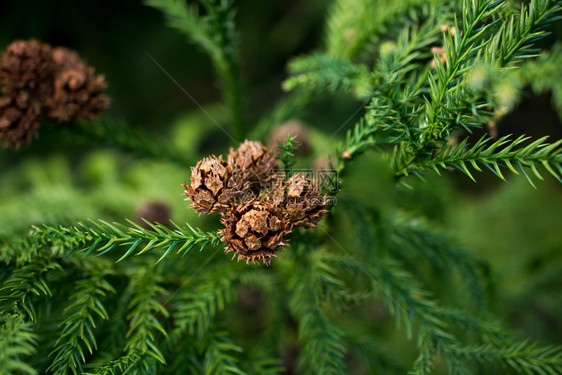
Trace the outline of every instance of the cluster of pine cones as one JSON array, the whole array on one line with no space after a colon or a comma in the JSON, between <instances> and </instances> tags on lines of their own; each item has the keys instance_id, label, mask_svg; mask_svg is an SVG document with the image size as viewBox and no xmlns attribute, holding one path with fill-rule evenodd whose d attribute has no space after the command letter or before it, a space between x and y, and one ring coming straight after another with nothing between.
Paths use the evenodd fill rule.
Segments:
<instances>
[{"instance_id":1,"label":"cluster of pine cones","mask_svg":"<svg viewBox=\"0 0 562 375\"><path fill-rule=\"evenodd\" d=\"M302 173L298 173L286 179L285 171L279 171L274 149L268 149L260 142L245 140L236 151L231 148L227 161L213 155L198 162L191 170L191 185L184 184L185 194L193 203L189 206L204 214L217 213L221 214L224 227L221 231L222 241L226 243L226 253L234 251L234 258L237 254L239 259L245 259L247 263L261 260L268 265L276 252L286 245L286 235L296 228L310 228L315 226L325 213L326 196L322 196L315 181Z\"/></svg>"},{"instance_id":2,"label":"cluster of pine cones","mask_svg":"<svg viewBox=\"0 0 562 375\"><path fill-rule=\"evenodd\" d=\"M0 81L3 95L0 99L0 138L7 147L18 148L23 143L28 142L37 131L42 118L51 118L60 123L65 123L75 119L92 119L97 113L109 106L109 98L103 94L106 86L103 76L95 76L93 68L85 64L76 52L63 47L55 48L35 40L22 41L22 40L12 42L3 53L0 62Z\"/></svg>"}]
</instances>

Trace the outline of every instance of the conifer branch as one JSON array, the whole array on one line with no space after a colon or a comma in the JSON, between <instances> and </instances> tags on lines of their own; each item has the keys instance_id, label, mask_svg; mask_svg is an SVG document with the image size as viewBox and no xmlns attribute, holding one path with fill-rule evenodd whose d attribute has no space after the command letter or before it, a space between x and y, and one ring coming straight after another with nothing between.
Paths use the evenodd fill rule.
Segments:
<instances>
[{"instance_id":1,"label":"conifer branch","mask_svg":"<svg viewBox=\"0 0 562 375\"><path fill-rule=\"evenodd\" d=\"M353 273L368 273L373 287L373 291L381 294L390 311L394 314L399 325L403 324L409 337L413 335L414 320L419 313L422 319L422 332L417 334L419 343L425 334L429 333L431 338L438 341L441 336L440 331L450 323L464 329L469 329L487 342L494 343L501 343L508 339L497 322L475 318L463 311L443 307L434 300L429 292L422 287L411 274L400 267L398 262L389 258L382 258L377 260L378 266L369 268L365 268L353 260L343 258L338 256L331 255L326 258L329 263L337 265ZM445 333L442 339L445 344L449 338ZM423 328L424 321L428 326Z\"/></svg>"},{"instance_id":2,"label":"conifer branch","mask_svg":"<svg viewBox=\"0 0 562 375\"><path fill-rule=\"evenodd\" d=\"M369 86L369 73L366 66L362 65L356 65L346 60L333 57L323 54L313 54L315 55L301 57L291 60L288 66L288 70L293 75L283 82L283 90L290 91L301 88L305 88L315 92L334 92L341 90L352 93L360 98L368 95L371 90Z\"/></svg>"},{"instance_id":3,"label":"conifer branch","mask_svg":"<svg viewBox=\"0 0 562 375\"><path fill-rule=\"evenodd\" d=\"M92 355L97 348L94 330L99 319L107 320L109 317L102 300L106 295L115 291L106 278L112 271L104 265L100 267L93 267L84 278L76 282L75 291L70 297L70 304L64 311L65 318L60 325L62 331L50 355L53 359L48 371L58 375L75 374L82 374L83 370L82 364L86 361L88 355Z\"/></svg>"},{"instance_id":4,"label":"conifer branch","mask_svg":"<svg viewBox=\"0 0 562 375\"><path fill-rule=\"evenodd\" d=\"M346 336L346 343L350 353L355 356L369 368L374 373L383 373L402 374L406 373L406 369L399 362L400 357L399 353L394 352L388 348L385 342L381 340L376 340L371 334L355 334Z\"/></svg>"},{"instance_id":5,"label":"conifer branch","mask_svg":"<svg viewBox=\"0 0 562 375\"><path fill-rule=\"evenodd\" d=\"M490 42L483 38L495 22L494 21L486 23L488 18L492 17L505 0L477 0L471 1L465 0L463 6L462 25L454 25L460 32L453 37L449 36L444 45L446 53L446 64L442 63L438 57L433 58L436 63L436 76L429 75L429 97L426 104L425 122L427 127L422 129L423 139L424 144L440 138L440 134L435 133L450 124L448 117L449 113L445 113L448 99L456 94L457 83L462 74L467 71L462 67ZM462 121L460 124L468 128Z\"/></svg>"},{"instance_id":6,"label":"conifer branch","mask_svg":"<svg viewBox=\"0 0 562 375\"><path fill-rule=\"evenodd\" d=\"M235 12L233 8L233 2L229 0L202 0L198 1L208 14L200 15L199 7L195 5L188 5L185 0L146 0L146 4L159 10L164 13L171 26L187 36L210 56L221 83L226 104L230 110L235 132L235 137L240 140L245 137L246 129L246 124L240 79L239 75L238 36L235 26Z\"/></svg>"},{"instance_id":7,"label":"conifer branch","mask_svg":"<svg viewBox=\"0 0 562 375\"><path fill-rule=\"evenodd\" d=\"M380 247L391 246L389 250L393 258L399 259L406 264L419 265L420 256L429 262L437 269L440 276L444 276L454 270L460 272L469 292L474 299L475 305L481 310L485 305L485 287L481 276L488 274L488 268L486 264L473 258L466 252L455 248L450 238L435 225L427 222L424 218L411 216L403 212L397 214L391 230L383 230L379 212L374 208L365 205L360 202L348 197L340 197L339 201L351 216L355 225L355 231L369 263L384 252ZM388 239L381 240L376 243L375 238L388 235Z\"/></svg>"},{"instance_id":8,"label":"conifer branch","mask_svg":"<svg viewBox=\"0 0 562 375\"><path fill-rule=\"evenodd\" d=\"M449 372L463 371L465 359L505 364L520 372L526 372L534 374L556 373L561 365L560 347L547 347L543 348L523 342L515 342L496 323L478 320L461 311L447 309L439 306L432 300L427 292L420 288L411 276L392 261L379 259L377 266L369 269L369 274L373 279L373 288L380 291L386 304L399 322L403 322L409 335L413 332L414 319L418 322L418 343L427 350L428 341L443 355L449 367ZM447 325L451 323L477 334L489 344L478 347L463 346L457 338L448 332ZM332 256L329 260L349 268L359 267L356 272L365 270L349 259ZM413 372L415 374L426 368L427 360L423 352L416 363Z\"/></svg>"},{"instance_id":9,"label":"conifer branch","mask_svg":"<svg viewBox=\"0 0 562 375\"><path fill-rule=\"evenodd\" d=\"M261 355L251 358L251 367L249 371L246 371L250 374L276 375L281 375L285 373L285 370L281 363L280 359L270 357L266 354L261 354Z\"/></svg>"},{"instance_id":10,"label":"conifer branch","mask_svg":"<svg viewBox=\"0 0 562 375\"><path fill-rule=\"evenodd\" d=\"M404 165L420 158L432 159L432 154L424 149L425 145L446 137L449 133L448 127L455 123L469 130L473 126L480 126L492 113L469 93L466 82L461 80L475 59L494 61L503 60L497 64L507 65L516 55L513 48L499 55L511 57L500 59L496 48L490 47L493 43L485 37L497 20L477 26L495 13L503 1L482 0L464 4L466 11L463 16L462 33L444 39L447 58L445 65L436 59L436 76L429 75L429 95L425 104L420 105L418 97L422 97L425 89L421 75L418 80L421 85L412 91L411 84L405 94L388 79L382 80L387 83L376 91L366 118L358 124L354 130L349 132L343 149L348 152L351 158L366 148L375 148L396 143L392 156L397 166L397 175L404 175ZM506 42L522 50L528 49L533 39L531 35L538 38L546 34L539 30L553 20L560 7L553 2L547 6L532 2L526 17L524 11L519 24L511 23L511 29L495 35L495 43L502 34ZM399 85L404 79L404 72L396 63L389 71ZM383 58L374 73L384 72ZM404 65L414 69L410 61L404 60ZM476 59L477 53L483 51L483 57ZM395 95L400 95L399 100L391 100ZM421 117L425 106L425 114Z\"/></svg>"},{"instance_id":11,"label":"conifer branch","mask_svg":"<svg viewBox=\"0 0 562 375\"><path fill-rule=\"evenodd\" d=\"M552 97L552 102L558 113L559 118L562 118L562 80L552 78L562 76L562 43L559 42L554 45L550 51L543 53L534 61L528 62L522 66L520 73L520 79L522 79L523 83L531 85L535 93L542 94L550 90Z\"/></svg>"},{"instance_id":12,"label":"conifer branch","mask_svg":"<svg viewBox=\"0 0 562 375\"><path fill-rule=\"evenodd\" d=\"M200 342L194 338L194 336L187 334L180 337L174 337L172 332L166 341L165 346L166 365L162 367L162 374L174 375L178 373L201 374L204 372L204 366L203 364L204 358L201 352L201 348L197 344Z\"/></svg>"},{"instance_id":13,"label":"conifer branch","mask_svg":"<svg viewBox=\"0 0 562 375\"><path fill-rule=\"evenodd\" d=\"M433 5L424 0L397 0L390 3L381 2L374 0L339 0L334 2L330 10L326 28L326 49L328 54L337 57L354 60L364 52L370 44L375 44L379 39L404 25L414 23L428 14Z\"/></svg>"},{"instance_id":14,"label":"conifer branch","mask_svg":"<svg viewBox=\"0 0 562 375\"><path fill-rule=\"evenodd\" d=\"M133 373L134 369L134 365L138 363L141 358L140 354L134 351L130 351L129 353L117 359L111 361L106 365L96 369L92 372L86 372L83 374L90 375L118 375L130 373Z\"/></svg>"},{"instance_id":15,"label":"conifer branch","mask_svg":"<svg viewBox=\"0 0 562 375\"><path fill-rule=\"evenodd\" d=\"M52 293L46 281L46 274L55 270L62 270L61 266L57 261L49 259L45 257L38 257L31 262L15 269L7 280L5 281L0 289L0 308L2 312L16 314L27 317L33 322L37 322L34 300L37 297L51 297Z\"/></svg>"},{"instance_id":16,"label":"conifer branch","mask_svg":"<svg viewBox=\"0 0 562 375\"><path fill-rule=\"evenodd\" d=\"M418 344L427 350L428 341L432 345L436 354L438 349L448 364L450 373L455 373L462 370L465 366L463 360L454 350L461 345L460 340L450 332L450 323L464 329L468 328L486 342L501 343L505 338L500 328L492 322L481 321L461 311L443 308L431 297L430 293L423 289L415 280L412 275L402 269L397 262L389 259L377 259L376 266L366 268L352 259L335 256L329 256L329 261L353 273L363 273L369 276L374 292L381 295L384 302L396 319L397 326L403 325L409 338L414 335L414 326L417 325L416 335Z\"/></svg>"},{"instance_id":17,"label":"conifer branch","mask_svg":"<svg viewBox=\"0 0 562 375\"><path fill-rule=\"evenodd\" d=\"M501 168L507 168L512 172L518 175L521 173L533 187L535 186L528 170L539 179L544 180L537 167L541 167L555 178L562 183L562 140L550 144L546 142L547 137L540 138L522 147L519 147L531 138L522 136L511 141L509 135L501 138L489 145L491 139L483 135L472 147L468 147L468 138L466 138L457 146L445 145L437 155L418 162L405 163L398 161L395 175L399 177L411 174L421 177L424 170L433 170L440 175L440 168L454 167L464 173L475 181L468 167L469 166L482 173L482 165L501 179L505 181Z\"/></svg>"},{"instance_id":18,"label":"conifer branch","mask_svg":"<svg viewBox=\"0 0 562 375\"><path fill-rule=\"evenodd\" d=\"M133 361L133 357L138 355L133 352L123 355L123 339L125 338L128 327L127 323L128 307L132 299L132 285L130 282L125 289L112 301L106 304L117 306L110 312L108 321L101 328L108 333L101 338L100 343L100 348L103 348L103 353L106 356L97 356L106 360L98 362L105 367L112 368L114 363L116 367L120 363L125 364Z\"/></svg>"},{"instance_id":19,"label":"conifer branch","mask_svg":"<svg viewBox=\"0 0 562 375\"><path fill-rule=\"evenodd\" d=\"M152 230L148 230L129 220L129 226L117 223L109 223L100 220L87 223L81 223L73 227L50 227L34 228L32 232L23 242L18 242L11 246L14 251L19 248L27 250L18 257L24 259L29 259L34 257L40 249L48 249L50 254L68 255L77 252L87 255L94 252L98 255L106 254L120 247L126 249L124 254L117 260L120 261L132 255L140 255L158 249L164 250L158 261L162 260L173 251L184 256L196 246L202 250L207 246L217 246L220 241L219 233L206 233L187 224L187 228L183 228L173 223L172 230L160 224L147 223Z\"/></svg>"},{"instance_id":20,"label":"conifer branch","mask_svg":"<svg viewBox=\"0 0 562 375\"><path fill-rule=\"evenodd\" d=\"M312 264L311 267L315 275L314 278L313 290L315 294L318 293L318 297L323 306L335 307L336 311L340 312L352 305L357 305L369 298L371 295L371 291L352 291L337 273L337 269L331 266L327 260L327 255L316 251L311 257Z\"/></svg>"},{"instance_id":21,"label":"conifer branch","mask_svg":"<svg viewBox=\"0 0 562 375\"><path fill-rule=\"evenodd\" d=\"M159 265L151 269L147 268L142 271L137 273L131 281L132 298L129 308L130 312L127 318L129 321L129 329L126 336L127 342L124 349L130 354L137 353L140 357L133 365L137 372L145 374L150 374L154 373L156 367L155 361L165 365L165 360L158 346L157 340L159 335L166 337L167 333L160 322L160 316L165 318L169 315L166 309L159 301L159 298L164 295L165 291L159 284L160 282Z\"/></svg>"},{"instance_id":22,"label":"conifer branch","mask_svg":"<svg viewBox=\"0 0 562 375\"><path fill-rule=\"evenodd\" d=\"M300 362L301 366L309 368L307 373L314 374L322 373L325 374L345 374L345 365L343 358L345 350L345 346L341 343L341 337L343 333L340 329L328 320L318 307L314 305L314 296L306 293L306 298L313 298L312 301L305 301L305 292L297 290L305 288L300 287L295 290L293 302L294 305L301 304L299 310L294 312L299 318L299 337L303 344L301 357Z\"/></svg>"},{"instance_id":23,"label":"conifer branch","mask_svg":"<svg viewBox=\"0 0 562 375\"><path fill-rule=\"evenodd\" d=\"M172 308L171 313L175 326L168 339L168 345L172 348L184 342L186 336L193 337L193 341L207 342L213 338L216 333L211 327L217 314L224 310L226 306L234 301L235 287L242 279L246 280L253 279L251 273L225 269L221 267L215 272L211 272L201 280L194 280L192 284L185 285L181 291L172 300ZM207 357L203 363L198 364L198 372L204 372L206 367L211 369L224 366L228 369L238 369L236 365L229 363L228 354L222 354L221 343L224 337L218 337L218 342L210 344L219 345L212 351L207 353ZM202 344L198 352L206 352ZM227 344L223 349L230 351ZM232 370L235 374L237 370ZM172 367L176 366L175 362Z\"/></svg>"},{"instance_id":24,"label":"conifer branch","mask_svg":"<svg viewBox=\"0 0 562 375\"><path fill-rule=\"evenodd\" d=\"M282 316L275 316L269 323L261 335L259 348L255 348L247 354L251 356L250 363L250 368L259 368L261 363L274 373L275 361L273 358L279 351L279 338L283 334L284 325ZM258 271L251 271L240 273L240 283L245 286L249 286L261 292L261 295L269 297L265 300L269 311L282 311L286 305L285 295L278 292L282 288L281 281L278 276L270 272L263 272ZM247 370L251 373L262 373L257 370L253 371Z\"/></svg>"},{"instance_id":25,"label":"conifer branch","mask_svg":"<svg viewBox=\"0 0 562 375\"><path fill-rule=\"evenodd\" d=\"M281 164L286 174L286 178L292 177L292 169L296 161L295 158L295 151L299 148L294 145L297 136L288 136L283 144L278 143L277 148L279 151L277 158Z\"/></svg>"},{"instance_id":26,"label":"conifer branch","mask_svg":"<svg viewBox=\"0 0 562 375\"><path fill-rule=\"evenodd\" d=\"M435 18L430 18L421 26L403 30L400 34L395 46L389 47L389 51L382 54L372 74L373 84L372 98L367 108L367 113L347 134L342 150L348 153L350 160L369 148L379 148L386 149L390 146L395 145L407 150L419 147L419 137L415 136L415 131L423 106L423 96L427 90L425 84L429 71L425 61L428 56L427 51L430 45L437 41L439 27Z\"/></svg>"},{"instance_id":27,"label":"conifer branch","mask_svg":"<svg viewBox=\"0 0 562 375\"><path fill-rule=\"evenodd\" d=\"M503 22L499 31L495 33L493 38L487 47L484 59L492 62L501 67L507 67L516 63L523 59L527 59L536 56L536 49L532 49L533 43L548 34L544 29L548 25L560 18L557 14L562 10L562 1L558 0L533 0L527 5L522 4L520 13L511 17Z\"/></svg>"},{"instance_id":28,"label":"conifer branch","mask_svg":"<svg viewBox=\"0 0 562 375\"><path fill-rule=\"evenodd\" d=\"M447 273L454 269L462 275L462 279L466 282L467 289L474 299L476 306L481 310L485 305L485 287L481 278L489 272L488 267L485 263L473 258L470 254L465 251L455 249L449 238L437 228L422 218L416 217L412 217L402 214L397 217L392 235L392 239L397 245L401 252L404 249L409 249L425 258L442 273Z\"/></svg>"},{"instance_id":29,"label":"conifer branch","mask_svg":"<svg viewBox=\"0 0 562 375\"><path fill-rule=\"evenodd\" d=\"M479 97L475 97L467 86L469 81L461 79L479 60L503 70L513 69L522 60L536 56L532 43L548 34L542 29L558 18L554 15L560 12L562 3L558 0L532 1L528 6L522 5L520 14L513 15L501 23L500 30L488 36L488 31L499 19L493 21L478 28L474 26L480 22L484 22L503 1L494 2L487 0L475 2L473 7L468 7L469 11L463 18L463 25L455 27L462 29L460 36L445 38L444 45L447 58L444 64L436 59L436 76L430 76L430 94L426 108L426 128L421 129L424 145L447 136L453 127L460 126L469 131L471 127L480 126L491 114L488 106ZM481 54L475 59L477 53Z\"/></svg>"},{"instance_id":30,"label":"conifer branch","mask_svg":"<svg viewBox=\"0 0 562 375\"><path fill-rule=\"evenodd\" d=\"M417 335L419 344L428 339L443 350L448 363L458 364L458 358L452 355L448 349L458 344L456 337L446 331L446 323L439 319L437 312L439 308L434 300L430 299L429 293L421 288L414 280L410 274L400 268L395 262L386 260L376 267L370 269L370 274L373 278L373 289L380 291L383 300L395 317L398 325L403 323L409 338L413 336L414 319L418 320L419 326Z\"/></svg>"},{"instance_id":31,"label":"conifer branch","mask_svg":"<svg viewBox=\"0 0 562 375\"><path fill-rule=\"evenodd\" d=\"M220 278L211 276L206 280L198 284L196 290L187 287L181 291L175 299L173 316L176 326L174 333L174 337L188 333L197 337L202 338L209 329L212 319L230 303L234 300L234 287L239 275L233 272L224 273L223 271Z\"/></svg>"},{"instance_id":32,"label":"conifer branch","mask_svg":"<svg viewBox=\"0 0 562 375\"><path fill-rule=\"evenodd\" d=\"M4 375L13 374L22 374L33 375L38 374L36 370L28 364L25 358L35 353L35 347L37 340L37 335L33 332L31 323L27 322L20 315L11 315L3 313L0 317L0 374Z\"/></svg>"},{"instance_id":33,"label":"conifer branch","mask_svg":"<svg viewBox=\"0 0 562 375\"><path fill-rule=\"evenodd\" d=\"M322 280L313 269L315 262L309 264L305 264L303 269L296 272L299 280L292 280L293 288L289 306L292 313L299 321L299 337L302 343L299 367L307 373L314 374L346 374L344 356L346 349L342 340L343 332L327 318L320 307L322 292L325 286L322 284Z\"/></svg>"},{"instance_id":34,"label":"conifer branch","mask_svg":"<svg viewBox=\"0 0 562 375\"><path fill-rule=\"evenodd\" d=\"M412 368L408 375L430 375L434 366L434 360L436 355L435 346L430 343L430 340L426 340L421 346L421 351Z\"/></svg>"},{"instance_id":35,"label":"conifer branch","mask_svg":"<svg viewBox=\"0 0 562 375\"><path fill-rule=\"evenodd\" d=\"M490 346L466 347L456 349L457 354L462 357L484 363L499 363L504 367L510 367L521 373L537 375L548 374L558 374L562 372L562 347L542 347L523 341L523 342L511 344L498 349Z\"/></svg>"},{"instance_id":36,"label":"conifer branch","mask_svg":"<svg viewBox=\"0 0 562 375\"><path fill-rule=\"evenodd\" d=\"M246 373L239 368L237 364L237 360L233 352L242 352L242 348L234 344L226 332L222 331L212 331L207 333L203 341L201 341L201 347L203 348L205 357L204 364L204 374L208 375L219 374L227 374L246 375Z\"/></svg>"}]
</instances>

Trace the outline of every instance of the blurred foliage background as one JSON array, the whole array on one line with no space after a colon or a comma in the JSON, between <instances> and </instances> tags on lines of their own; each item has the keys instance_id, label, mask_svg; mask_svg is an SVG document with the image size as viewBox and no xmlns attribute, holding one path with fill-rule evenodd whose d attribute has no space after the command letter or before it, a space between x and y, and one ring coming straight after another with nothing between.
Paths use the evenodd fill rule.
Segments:
<instances>
[{"instance_id":1,"label":"blurred foliage background","mask_svg":"<svg viewBox=\"0 0 562 375\"><path fill-rule=\"evenodd\" d=\"M479 174L477 185L459 173L432 177L428 181L410 180L414 190L396 190L383 160L366 155L351 167L344 179L344 198L360 196L392 215L399 209L421 213L432 221L452 230L460 246L490 264L490 304L497 313L507 319L509 326L545 344L562 344L562 188L553 178L538 182L537 191L522 179L510 175L508 184L487 173ZM212 120L199 110L148 57L153 56L219 123L225 118L212 68L207 57L186 41L184 37L166 26L161 14L136 0L56 1L13 0L0 2L0 49L15 39L37 38L55 46L63 45L76 50L108 80L112 105L108 112L111 117L125 120L129 125L168 139L195 161L202 155L227 152L232 145ZM173 220L179 223L189 222L204 229L217 227L218 217L197 216L183 200L181 183L189 179L189 168L157 161L137 159L132 155L69 136L64 128L46 125L41 128L40 138L18 151L0 150L0 239L25 233L32 224L72 224L84 218L99 218L118 221L136 217L136 210L146 202L160 201L170 205ZM237 2L237 19L242 41L241 49L242 75L247 97L246 109L252 124L256 123L282 94L281 86L288 60L321 44L323 39L323 21L329 1L272 1L243 0ZM310 130L312 151L298 162L308 168L327 154L345 134L346 126L334 136L334 132L351 117L357 117L361 103L351 97L318 97L301 119ZM562 138L562 123L553 106L550 92L537 94L525 87L522 102L497 124L499 135L524 133L535 137L549 135L553 141ZM357 316L367 325L366 337L397 335L391 317L380 305L352 309L347 313L349 329L365 329L365 325L355 327ZM540 41L541 48L548 48L562 38L562 30L559 22L549 37ZM248 305L237 308L252 310L262 297L255 291L245 297ZM241 319L240 332L254 321ZM337 237L345 238L345 226L346 217ZM286 364L291 361L291 352L287 350Z\"/></svg>"}]
</instances>

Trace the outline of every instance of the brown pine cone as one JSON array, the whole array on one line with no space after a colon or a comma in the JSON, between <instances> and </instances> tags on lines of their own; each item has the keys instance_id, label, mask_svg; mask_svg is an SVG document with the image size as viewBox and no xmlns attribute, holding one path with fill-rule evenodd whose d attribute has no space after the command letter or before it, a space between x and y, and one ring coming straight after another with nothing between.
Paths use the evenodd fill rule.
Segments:
<instances>
[{"instance_id":1,"label":"brown pine cone","mask_svg":"<svg viewBox=\"0 0 562 375\"><path fill-rule=\"evenodd\" d=\"M248 186L240 174L234 173L231 166L223 160L222 155L218 157L212 156L205 158L198 162L196 166L191 168L191 185L184 184L185 194L193 202L190 206L199 212L207 214L212 213L223 213L226 209L232 205L248 191Z\"/></svg>"},{"instance_id":2,"label":"brown pine cone","mask_svg":"<svg viewBox=\"0 0 562 375\"><path fill-rule=\"evenodd\" d=\"M238 170L244 174L244 178L248 181L252 190L257 193L263 188L270 186L275 177L274 171L277 169L277 160L273 151L268 149L259 141L251 141L245 140L235 152L231 147L228 157L228 161L234 170Z\"/></svg>"},{"instance_id":3,"label":"brown pine cone","mask_svg":"<svg viewBox=\"0 0 562 375\"><path fill-rule=\"evenodd\" d=\"M245 259L247 263L261 260L266 264L269 265L273 256L277 256L275 253L285 245L285 237L290 231L289 226L290 224L285 213L274 206L258 198L254 198L236 206L229 208L226 212L221 221L225 227L221 232L222 236L221 240L227 243L226 252L234 252L233 260L236 255L240 259Z\"/></svg>"},{"instance_id":4,"label":"brown pine cone","mask_svg":"<svg viewBox=\"0 0 562 375\"><path fill-rule=\"evenodd\" d=\"M2 92L7 95L17 95L18 91L24 89L29 90L33 95L42 100L46 100L52 93L52 81L56 66L51 47L36 40L18 40L11 43L3 53L1 59L1 64L0 81L2 85Z\"/></svg>"},{"instance_id":5,"label":"brown pine cone","mask_svg":"<svg viewBox=\"0 0 562 375\"><path fill-rule=\"evenodd\" d=\"M313 228L326 212L325 208L327 201L327 197L320 194L318 185L312 179L301 173L297 173L285 181L278 181L274 186L270 193L266 195L266 200L277 207L282 207L286 212L292 228Z\"/></svg>"},{"instance_id":6,"label":"brown pine cone","mask_svg":"<svg viewBox=\"0 0 562 375\"><path fill-rule=\"evenodd\" d=\"M50 108L49 116L60 122L68 122L73 119L92 119L101 111L109 106L110 99L102 93L106 87L104 76L94 76L94 68L79 64L67 70L63 70L57 74L54 83L54 92L52 97L47 103Z\"/></svg>"},{"instance_id":7,"label":"brown pine cone","mask_svg":"<svg viewBox=\"0 0 562 375\"><path fill-rule=\"evenodd\" d=\"M40 106L38 102L32 100L28 93L22 92L18 96L0 97L0 138L6 147L18 148L24 143L28 142L36 132L39 126L38 119L40 112Z\"/></svg>"}]
</instances>

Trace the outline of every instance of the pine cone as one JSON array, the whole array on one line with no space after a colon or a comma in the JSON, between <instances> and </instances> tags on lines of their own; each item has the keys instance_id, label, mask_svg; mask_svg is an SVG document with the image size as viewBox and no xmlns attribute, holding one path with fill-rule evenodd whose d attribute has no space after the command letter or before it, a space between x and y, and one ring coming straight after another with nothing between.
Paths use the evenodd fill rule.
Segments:
<instances>
[{"instance_id":1,"label":"pine cone","mask_svg":"<svg viewBox=\"0 0 562 375\"><path fill-rule=\"evenodd\" d=\"M0 139L2 139L6 147L19 148L23 143L28 142L37 131L39 124L37 120L40 113L40 106L38 102L31 100L28 93L22 92L18 96L0 97Z\"/></svg>"},{"instance_id":2,"label":"pine cone","mask_svg":"<svg viewBox=\"0 0 562 375\"><path fill-rule=\"evenodd\" d=\"M1 66L0 79L2 86L2 92L7 95L16 95L20 89L28 89L38 98L45 101L52 93L52 80L56 67L51 47L36 40L25 41L19 40L11 43L3 53L1 60Z\"/></svg>"},{"instance_id":3,"label":"pine cone","mask_svg":"<svg viewBox=\"0 0 562 375\"><path fill-rule=\"evenodd\" d=\"M248 191L248 185L244 180L242 175L233 172L232 167L222 159L222 155L218 157L212 156L205 158L198 162L196 166L191 168L191 185L184 184L185 193L193 203L190 207L195 208L198 212L207 214L212 213L223 213L226 209L232 205Z\"/></svg>"},{"instance_id":4,"label":"pine cone","mask_svg":"<svg viewBox=\"0 0 562 375\"><path fill-rule=\"evenodd\" d=\"M244 175L243 177L248 181L252 190L257 193L262 189L270 186L275 176L274 172L277 168L277 161L275 157L275 153L267 149L260 141L251 141L245 140L235 152L231 147L228 157L228 161L234 170L240 170Z\"/></svg>"},{"instance_id":5,"label":"pine cone","mask_svg":"<svg viewBox=\"0 0 562 375\"><path fill-rule=\"evenodd\" d=\"M285 213L274 206L258 198L254 198L239 205L229 208L226 212L221 221L225 227L221 232L222 236L221 240L227 243L226 252L234 251L233 259L237 255L239 259L246 259L247 263L261 259L265 264L269 265L272 257L278 255L274 254L283 246L287 244L284 241L285 237L290 231L289 226L290 224Z\"/></svg>"},{"instance_id":6,"label":"pine cone","mask_svg":"<svg viewBox=\"0 0 562 375\"><path fill-rule=\"evenodd\" d=\"M94 75L94 68L79 64L67 70L63 70L57 74L54 83L54 92L52 97L47 103L50 108L49 116L60 122L67 122L73 119L92 119L101 111L109 106L109 98L102 93L106 89L106 84L103 76L98 76Z\"/></svg>"},{"instance_id":7,"label":"pine cone","mask_svg":"<svg viewBox=\"0 0 562 375\"><path fill-rule=\"evenodd\" d=\"M285 181L280 181L275 184L271 193L266 195L266 200L277 207L283 207L291 224L291 228L313 228L322 217L327 212L324 208L327 202L327 197L321 195L317 184L313 180L302 173L297 173Z\"/></svg>"}]
</instances>

